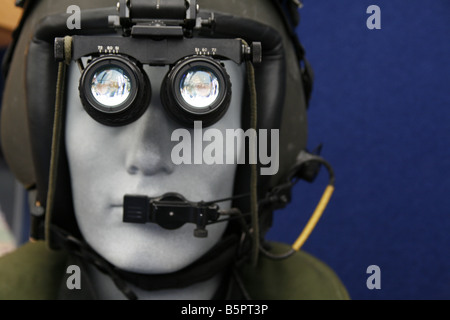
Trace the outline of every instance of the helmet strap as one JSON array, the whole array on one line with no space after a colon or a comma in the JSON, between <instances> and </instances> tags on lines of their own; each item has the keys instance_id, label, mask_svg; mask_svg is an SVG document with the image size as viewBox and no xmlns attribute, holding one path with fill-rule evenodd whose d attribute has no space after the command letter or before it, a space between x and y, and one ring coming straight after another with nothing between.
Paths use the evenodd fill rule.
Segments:
<instances>
[{"instance_id":1,"label":"helmet strap","mask_svg":"<svg viewBox=\"0 0 450 320\"><path fill-rule=\"evenodd\" d=\"M55 241L72 256L81 260L94 266L100 271L110 277L118 289L129 299L134 300L138 299L137 295L131 290L129 284L132 284L141 289L149 291L167 289L173 289L186 287L202 281L205 281L222 272L230 269L236 261L236 255L238 251L238 236L233 234L226 236L204 255L188 266L176 272L165 274L143 274L125 271L114 266L101 256L84 241L74 237L67 232L55 226L51 227Z\"/></svg>"}]
</instances>

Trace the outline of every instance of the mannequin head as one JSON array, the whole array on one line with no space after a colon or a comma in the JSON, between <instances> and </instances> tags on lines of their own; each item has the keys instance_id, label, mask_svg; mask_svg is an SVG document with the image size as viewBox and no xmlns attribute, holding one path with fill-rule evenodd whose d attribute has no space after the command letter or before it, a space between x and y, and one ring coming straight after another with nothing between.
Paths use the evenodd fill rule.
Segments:
<instances>
[{"instance_id":1,"label":"mannequin head","mask_svg":"<svg viewBox=\"0 0 450 320\"><path fill-rule=\"evenodd\" d=\"M159 95L161 84L168 71L167 67L144 67L152 88L152 99L144 114L135 121L123 126L115 127L104 125L94 120L84 109L80 100L78 89L80 73L76 65L72 64L67 88L68 94L65 132L67 152L72 184L75 214L83 236L92 247L109 261L121 269L142 273L166 273L178 270L196 260L215 244L222 235L227 223L218 223L208 227L208 238L198 238L193 236L194 224L186 224L179 229L167 230L155 224L129 224L122 222L123 206L123 197L127 194L137 194L155 197L168 192L178 192L191 201L211 201L232 196L236 164L184 164L176 165L171 158L172 150L177 142L171 141L173 132L183 126L169 116L162 104ZM224 133L226 129L241 128L242 97L244 82L244 67L228 60L224 64L232 82L232 96L230 106L224 116L208 129L214 128ZM196 145L192 144L192 154L204 152ZM195 129L187 128L193 138Z\"/></svg>"},{"instance_id":2,"label":"mannequin head","mask_svg":"<svg viewBox=\"0 0 450 320\"><path fill-rule=\"evenodd\" d=\"M239 41L238 51L242 59L217 55L214 59L222 62L230 79L232 90L229 106L217 121L203 125L204 129L213 129L225 136L226 129L250 128L250 104L246 60L251 54L241 48L243 38L247 44L262 42L262 62L255 67L255 79L258 129L280 129L279 154L279 169L273 176L260 176L257 185L250 186L250 170L247 164L177 164L171 153L180 141L174 133L181 128L192 137L191 154L202 154L208 143L195 144L195 129L175 118L164 102L171 99L161 92L164 79L175 63L187 55L176 48L161 54L161 44L155 52L143 50L144 56L132 55L145 40L138 36L128 43L129 55L139 62L150 84L151 98L142 100L142 113L125 123L110 125L103 123L88 113L79 86L82 73L77 67L77 60L87 55L100 56L103 52L90 52L71 58L67 71L64 100L66 113L62 123L61 147L53 185L49 183L52 170L52 149L58 65L55 61L54 48L55 38L67 36L101 36L101 43L93 43L94 51L111 37L131 39L129 35L111 30L109 16L117 15L116 0L85 1L59 0L31 1L10 64L2 114L2 142L6 160L19 181L32 192L31 210L33 214L32 236L47 241L51 249L61 249L60 244L52 238L55 227L83 240L110 263L121 270L143 274L166 274L182 269L195 261L230 234L240 239L243 230L235 227L239 223L225 222L208 225L206 239L193 236L194 224L188 223L179 228L168 230L152 223L138 224L122 222L124 196L130 193L153 198L171 192L180 194L190 201L211 201L249 193L252 187L261 198L286 178L299 153L306 145L306 99L296 52L284 18L275 11L277 0L250 0L244 1L198 0L201 14L214 14L214 32L207 28L199 33L200 37L217 40L230 39ZM68 30L66 9L75 3L81 10L81 30ZM249 213L249 202L248 198L219 203L221 208L238 207L242 212ZM261 213L261 240L271 223L271 208ZM244 152L243 146L238 144L235 160ZM142 61L147 54L152 55L152 63ZM166 63L161 61L173 54L178 56ZM191 55L205 52L201 45ZM79 47L75 44L72 54L76 55ZM154 41L164 44L158 35ZM225 149L223 156L227 157L229 149ZM217 47L211 46L212 53Z\"/></svg>"}]
</instances>

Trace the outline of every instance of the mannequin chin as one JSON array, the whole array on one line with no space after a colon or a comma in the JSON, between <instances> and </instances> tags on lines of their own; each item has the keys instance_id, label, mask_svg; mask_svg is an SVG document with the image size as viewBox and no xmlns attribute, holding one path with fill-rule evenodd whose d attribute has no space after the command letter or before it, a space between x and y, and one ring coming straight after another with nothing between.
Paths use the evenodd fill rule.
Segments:
<instances>
[{"instance_id":1,"label":"mannequin chin","mask_svg":"<svg viewBox=\"0 0 450 320\"><path fill-rule=\"evenodd\" d=\"M197 238L193 236L194 224L188 223L176 230L167 230L155 224L131 224L122 222L123 206L123 198L125 194L138 194L153 197L169 192L178 192L191 201L209 201L232 196L236 164L193 165L175 165L171 158L171 151L177 143L170 140L173 131L183 127L168 115L161 102L159 91L163 80L168 71L168 67L143 66L151 83L152 93L150 104L144 114L138 119L130 124L119 127L111 127L100 124L87 114L81 103L78 90L80 71L73 63L69 71L69 79L67 89L67 108L65 128L65 141L70 170L76 219L84 238L90 246L111 263L122 270L141 273L169 273L179 270L195 261L217 243L226 228L226 223L220 223L207 226L208 238ZM245 67L225 60L225 67L230 77L232 85L232 100L227 113L216 123L210 127L220 130L224 135L226 129L236 129L241 127L241 112ZM193 144L192 154L203 151ZM220 204L221 208L227 208L227 202ZM243 151L238 150L236 157ZM187 129L193 134L194 129Z\"/></svg>"}]
</instances>

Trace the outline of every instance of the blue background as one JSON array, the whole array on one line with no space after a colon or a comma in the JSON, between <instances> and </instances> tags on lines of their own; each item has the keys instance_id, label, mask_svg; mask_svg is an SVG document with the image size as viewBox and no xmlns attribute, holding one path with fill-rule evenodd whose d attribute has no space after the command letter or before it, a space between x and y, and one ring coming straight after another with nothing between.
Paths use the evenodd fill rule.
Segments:
<instances>
[{"instance_id":1,"label":"blue background","mask_svg":"<svg viewBox=\"0 0 450 320\"><path fill-rule=\"evenodd\" d=\"M332 164L336 174L336 190L322 218L303 248L329 264L342 279L353 299L450 299L450 218L450 94L450 0L421 1L417 0L357 0L317 1L305 0L305 5L301 12L301 23L297 31L315 72L314 89L309 112L309 148L312 149L320 143L324 145L322 155ZM277 213L268 239L293 243L313 211L327 182L327 174L323 169L314 184L300 183L295 187L293 202L285 209ZM371 265L378 265L381 270L381 290L369 290L366 285L367 269ZM367 30L367 7L374 4L381 8L381 30Z\"/></svg>"},{"instance_id":2,"label":"blue background","mask_svg":"<svg viewBox=\"0 0 450 320\"><path fill-rule=\"evenodd\" d=\"M372 0L306 1L301 13L301 22L297 32L315 71L314 89L309 112L309 149L323 142L322 154L332 165L336 174L336 190L323 216L303 248L329 264L343 280L353 299L450 299L450 111L450 0L421 1L417 0ZM269 239L294 242L316 205L327 182L326 170L322 170L315 184L301 183L295 187L293 203L276 214L273 228L268 235ZM381 10L381 30L370 30L366 27L367 9L371 5L378 5ZM366 285L367 269L371 265L378 265L381 270L381 290L369 290Z\"/></svg>"}]
</instances>

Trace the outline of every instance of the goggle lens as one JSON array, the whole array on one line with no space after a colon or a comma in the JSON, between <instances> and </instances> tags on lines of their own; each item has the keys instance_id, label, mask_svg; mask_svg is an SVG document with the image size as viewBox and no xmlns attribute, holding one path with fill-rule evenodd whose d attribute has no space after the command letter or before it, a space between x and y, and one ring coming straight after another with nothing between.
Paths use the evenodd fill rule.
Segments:
<instances>
[{"instance_id":1,"label":"goggle lens","mask_svg":"<svg viewBox=\"0 0 450 320\"><path fill-rule=\"evenodd\" d=\"M180 83L180 92L182 97L186 103L195 108L203 108L208 107L216 101L219 95L220 90L218 77L210 70L206 68L193 67L193 68L187 71L182 77Z\"/></svg>"},{"instance_id":2,"label":"goggle lens","mask_svg":"<svg viewBox=\"0 0 450 320\"><path fill-rule=\"evenodd\" d=\"M113 108L119 106L127 100L131 92L131 82L130 78L123 69L116 67L107 67L95 73L93 76L91 84L91 91L93 96L97 101L99 103L105 106Z\"/></svg>"}]
</instances>

